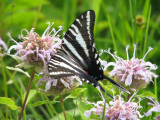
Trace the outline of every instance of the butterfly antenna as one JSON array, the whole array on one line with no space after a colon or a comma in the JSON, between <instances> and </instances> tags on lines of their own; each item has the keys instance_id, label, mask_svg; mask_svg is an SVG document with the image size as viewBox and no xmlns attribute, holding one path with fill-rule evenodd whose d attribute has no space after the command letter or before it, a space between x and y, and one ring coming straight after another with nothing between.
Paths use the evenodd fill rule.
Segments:
<instances>
[{"instance_id":1,"label":"butterfly antenna","mask_svg":"<svg viewBox=\"0 0 160 120\"><path fill-rule=\"evenodd\" d=\"M114 81L108 77L104 75L104 79L106 79L110 82L124 91L129 94L131 93L126 89Z\"/></svg>"}]
</instances>

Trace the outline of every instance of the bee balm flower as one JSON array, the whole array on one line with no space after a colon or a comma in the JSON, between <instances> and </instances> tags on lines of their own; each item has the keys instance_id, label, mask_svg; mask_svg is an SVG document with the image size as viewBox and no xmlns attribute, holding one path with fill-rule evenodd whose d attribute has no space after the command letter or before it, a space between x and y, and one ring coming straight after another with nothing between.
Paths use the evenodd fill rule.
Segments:
<instances>
[{"instance_id":1,"label":"bee balm flower","mask_svg":"<svg viewBox=\"0 0 160 120\"><path fill-rule=\"evenodd\" d=\"M48 95L51 95L56 96L60 94L64 94L65 92L69 92L76 88L77 86L82 84L82 83L79 77L75 76L66 77L59 79L54 79L50 77L47 71L44 73L43 74L42 78L38 81L37 86L39 86L40 89L38 89ZM45 86L45 90L43 89L41 89L44 84Z\"/></svg>"},{"instance_id":2,"label":"bee balm flower","mask_svg":"<svg viewBox=\"0 0 160 120\"><path fill-rule=\"evenodd\" d=\"M11 46L8 51L8 53L9 55L12 49L13 49L17 50L16 51L15 55L21 57L22 60L27 64L34 65L38 65L42 67L44 66L46 69L46 66L51 57L52 54L53 56L56 52L57 48L60 48L62 41L57 34L61 29L62 31L62 27L60 26L58 31L56 31L53 27L51 31L50 32L51 26L54 24L47 23L49 24L47 28L41 37L40 36L40 35L35 32L33 27L30 32L25 29L22 30L22 33L24 30L27 34L25 37L21 32L20 38L24 40L23 42L16 42L10 35L11 40L12 40L17 44L12 46Z\"/></svg>"},{"instance_id":3,"label":"bee balm flower","mask_svg":"<svg viewBox=\"0 0 160 120\"><path fill-rule=\"evenodd\" d=\"M113 100L109 102L109 104L106 103L105 114L105 120L138 120L143 117L138 110L140 107L141 109L141 105L138 103L132 101L131 102L132 96L128 102L125 102L120 96L116 96L119 98L117 99L116 100L115 96ZM92 112L93 114L97 116L95 117L102 118L104 107L104 101L99 101L96 103L90 103L94 105L94 106L95 107L90 110L85 111L84 115L88 118L88 116L89 118Z\"/></svg>"},{"instance_id":4,"label":"bee balm flower","mask_svg":"<svg viewBox=\"0 0 160 120\"><path fill-rule=\"evenodd\" d=\"M110 53L110 50L104 52L108 53L114 58L116 62L113 62L107 63L103 61L102 60L102 65L104 65L105 70L106 70L108 66L114 66L113 70L110 72L110 76L115 78L116 81L123 86L123 85L130 86L130 88L136 89L136 90L141 88L145 88L147 84L151 81L152 81L152 78L157 78L158 76L151 71L157 69L157 67L156 65L144 60L146 56L152 49L153 48L149 48L149 49L142 59L135 58L136 45L134 45L134 51L133 56L130 60L129 58L128 51L129 46L126 47L127 56L127 60L125 60L122 58L117 56L115 52L115 54Z\"/></svg>"}]
</instances>

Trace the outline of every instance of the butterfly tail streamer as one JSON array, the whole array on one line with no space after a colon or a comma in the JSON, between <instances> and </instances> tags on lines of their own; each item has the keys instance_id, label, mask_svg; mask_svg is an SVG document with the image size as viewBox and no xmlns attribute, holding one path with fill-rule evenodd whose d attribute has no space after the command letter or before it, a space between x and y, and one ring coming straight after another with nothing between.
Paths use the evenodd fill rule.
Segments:
<instances>
[{"instance_id":1,"label":"butterfly tail streamer","mask_svg":"<svg viewBox=\"0 0 160 120\"><path fill-rule=\"evenodd\" d=\"M80 72L81 74L77 74L78 76L81 76L82 78L87 78L87 80L84 80L86 82L88 80L89 82L86 83L91 84L95 87L100 91L104 92L106 94L107 93L107 94L111 99L113 99L113 96L111 96L110 94L105 91L105 89L98 83L99 82L93 79L92 77L90 77L90 76L84 73L82 71ZM83 80L83 79L82 80Z\"/></svg>"},{"instance_id":2,"label":"butterfly tail streamer","mask_svg":"<svg viewBox=\"0 0 160 120\"><path fill-rule=\"evenodd\" d=\"M104 79L108 80L110 82L116 86L124 91L129 94L131 94L129 91L117 83L108 77L104 75Z\"/></svg>"}]
</instances>

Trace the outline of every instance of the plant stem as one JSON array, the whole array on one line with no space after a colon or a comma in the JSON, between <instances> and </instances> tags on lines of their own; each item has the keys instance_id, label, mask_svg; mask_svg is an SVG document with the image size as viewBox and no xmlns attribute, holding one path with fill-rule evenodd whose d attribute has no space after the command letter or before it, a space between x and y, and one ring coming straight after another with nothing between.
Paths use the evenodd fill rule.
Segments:
<instances>
[{"instance_id":1,"label":"plant stem","mask_svg":"<svg viewBox=\"0 0 160 120\"><path fill-rule=\"evenodd\" d=\"M144 44L143 54L145 54L147 45L148 36L149 26L150 22L151 10L151 5L148 12L147 25L145 33L145 37Z\"/></svg>"},{"instance_id":2,"label":"plant stem","mask_svg":"<svg viewBox=\"0 0 160 120\"><path fill-rule=\"evenodd\" d=\"M77 99L76 101L76 105L74 110L73 117L75 117L76 108L77 104Z\"/></svg>"},{"instance_id":3,"label":"plant stem","mask_svg":"<svg viewBox=\"0 0 160 120\"><path fill-rule=\"evenodd\" d=\"M113 31L111 23L109 13L107 16L110 30L113 43L115 51L117 51L117 47L116 42L115 40Z\"/></svg>"},{"instance_id":4,"label":"plant stem","mask_svg":"<svg viewBox=\"0 0 160 120\"><path fill-rule=\"evenodd\" d=\"M43 0L40 0L40 4L36 15L35 19L33 23L33 28L35 28L38 18L40 12L42 7L42 4Z\"/></svg>"},{"instance_id":5,"label":"plant stem","mask_svg":"<svg viewBox=\"0 0 160 120\"><path fill-rule=\"evenodd\" d=\"M1 60L2 72L4 83L4 91L5 97L8 97L8 93L7 80L5 70L5 65L3 61L3 57L2 55ZM6 105L5 109L6 113L6 119L8 119L8 107Z\"/></svg>"},{"instance_id":6,"label":"plant stem","mask_svg":"<svg viewBox=\"0 0 160 120\"><path fill-rule=\"evenodd\" d=\"M64 107L62 96L60 95L61 104L64 116L65 120L67 120L67 119Z\"/></svg>"},{"instance_id":7,"label":"plant stem","mask_svg":"<svg viewBox=\"0 0 160 120\"><path fill-rule=\"evenodd\" d=\"M129 0L130 12L131 17L130 15L131 19L131 20L133 35L133 40L132 44L135 44L137 42L136 39L136 0Z\"/></svg>"},{"instance_id":8,"label":"plant stem","mask_svg":"<svg viewBox=\"0 0 160 120\"><path fill-rule=\"evenodd\" d=\"M29 94L30 89L33 81L35 72L34 68L33 67L32 73L29 84L26 95L24 101L24 102L22 106L20 114L18 120L21 120L22 115L25 108L27 99Z\"/></svg>"},{"instance_id":9,"label":"plant stem","mask_svg":"<svg viewBox=\"0 0 160 120\"><path fill-rule=\"evenodd\" d=\"M107 97L107 93L105 92L104 96L104 100L103 113L102 120L105 120L105 116L106 104L106 99L105 98Z\"/></svg>"},{"instance_id":10,"label":"plant stem","mask_svg":"<svg viewBox=\"0 0 160 120\"><path fill-rule=\"evenodd\" d=\"M155 77L154 79L154 90L156 97L156 99L158 99L157 94L157 81Z\"/></svg>"}]
</instances>

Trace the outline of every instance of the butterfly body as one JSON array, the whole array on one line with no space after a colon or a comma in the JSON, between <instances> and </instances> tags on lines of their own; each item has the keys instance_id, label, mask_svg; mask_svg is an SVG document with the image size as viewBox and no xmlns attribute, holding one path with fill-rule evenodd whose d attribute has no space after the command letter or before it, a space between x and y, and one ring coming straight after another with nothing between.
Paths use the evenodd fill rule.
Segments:
<instances>
[{"instance_id":1,"label":"butterfly body","mask_svg":"<svg viewBox=\"0 0 160 120\"><path fill-rule=\"evenodd\" d=\"M98 54L96 49L94 46L94 32L95 12L92 10L88 10L82 14L74 21L65 34L63 40L62 48L58 50L56 54L52 56L51 60L49 61L48 68L49 73L51 77L57 79L65 77L72 76L76 75L80 77L83 81L93 85L94 87L98 87L104 91L104 90L98 82L100 80L106 79L117 86L126 91L123 87L118 84L106 76L104 74L99 59L99 54Z\"/></svg>"}]
</instances>

